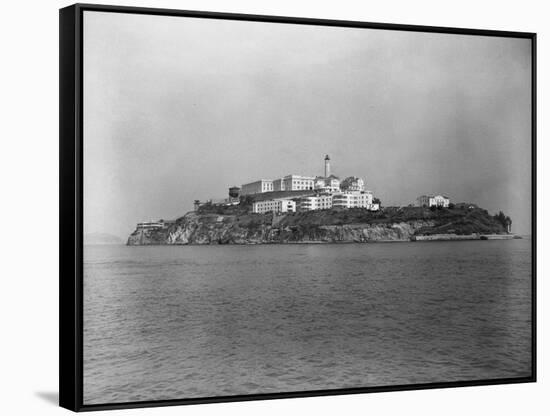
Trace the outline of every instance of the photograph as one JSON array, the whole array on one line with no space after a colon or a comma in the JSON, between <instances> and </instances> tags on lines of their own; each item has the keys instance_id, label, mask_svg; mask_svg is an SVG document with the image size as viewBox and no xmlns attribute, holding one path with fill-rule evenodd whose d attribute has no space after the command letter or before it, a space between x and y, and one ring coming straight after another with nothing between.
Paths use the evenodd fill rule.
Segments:
<instances>
[{"instance_id":1,"label":"photograph","mask_svg":"<svg viewBox=\"0 0 550 416\"><path fill-rule=\"evenodd\" d=\"M81 10L81 76L82 286L81 359L82 405L87 406L178 400L200 400L367 391L534 381L534 210L533 37L509 34L361 25L277 19L138 12L95 9Z\"/></svg>"}]
</instances>

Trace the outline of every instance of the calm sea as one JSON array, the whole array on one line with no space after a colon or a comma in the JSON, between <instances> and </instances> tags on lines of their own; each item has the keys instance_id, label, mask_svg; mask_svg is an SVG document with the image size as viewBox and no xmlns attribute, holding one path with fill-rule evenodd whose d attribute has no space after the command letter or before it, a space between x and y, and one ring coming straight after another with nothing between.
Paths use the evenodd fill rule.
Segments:
<instances>
[{"instance_id":1,"label":"calm sea","mask_svg":"<svg viewBox=\"0 0 550 416\"><path fill-rule=\"evenodd\" d=\"M84 274L84 400L86 404L294 391L529 376L531 372L531 240L420 243L232 246L86 246Z\"/></svg>"}]
</instances>

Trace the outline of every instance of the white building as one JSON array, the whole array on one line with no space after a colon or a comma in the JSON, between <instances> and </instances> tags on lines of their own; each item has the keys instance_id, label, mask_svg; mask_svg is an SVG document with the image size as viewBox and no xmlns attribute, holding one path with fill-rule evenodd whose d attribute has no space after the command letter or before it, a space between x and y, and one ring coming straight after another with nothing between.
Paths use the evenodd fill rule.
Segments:
<instances>
[{"instance_id":1,"label":"white building","mask_svg":"<svg viewBox=\"0 0 550 416\"><path fill-rule=\"evenodd\" d=\"M363 192L343 192L332 195L332 206L335 208L364 208L375 211L379 209L379 204L374 204L372 192L368 191Z\"/></svg>"},{"instance_id":2,"label":"white building","mask_svg":"<svg viewBox=\"0 0 550 416\"><path fill-rule=\"evenodd\" d=\"M300 211L306 211L317 210L328 209L332 208L332 195L320 195L314 196L303 197L298 200L298 204L297 209Z\"/></svg>"},{"instance_id":3,"label":"white building","mask_svg":"<svg viewBox=\"0 0 550 416\"><path fill-rule=\"evenodd\" d=\"M257 181L246 184L241 185L240 195L248 195L261 193L268 192L273 192L273 180L262 179Z\"/></svg>"},{"instance_id":4,"label":"white building","mask_svg":"<svg viewBox=\"0 0 550 416\"><path fill-rule=\"evenodd\" d=\"M320 195L303 197L299 199L297 207L298 211L303 211L318 210L334 208L343 208L347 209L352 208L363 208L375 211L379 210L379 204L373 203L373 197L372 192L367 191L365 192L342 192L331 194Z\"/></svg>"},{"instance_id":5,"label":"white building","mask_svg":"<svg viewBox=\"0 0 550 416\"><path fill-rule=\"evenodd\" d=\"M258 201L253 203L252 208L252 212L261 214L269 212L279 213L292 212L296 212L296 202L292 200L286 199L277 199L273 200Z\"/></svg>"},{"instance_id":6,"label":"white building","mask_svg":"<svg viewBox=\"0 0 550 416\"><path fill-rule=\"evenodd\" d=\"M362 192L365 190L364 181L363 179L355 176L350 176L343 180L340 185L342 191L347 192L345 191L354 192Z\"/></svg>"},{"instance_id":7,"label":"white building","mask_svg":"<svg viewBox=\"0 0 550 416\"><path fill-rule=\"evenodd\" d=\"M165 223L162 219L158 221L148 221L137 223L137 229L158 229L165 228Z\"/></svg>"},{"instance_id":8,"label":"white building","mask_svg":"<svg viewBox=\"0 0 550 416\"><path fill-rule=\"evenodd\" d=\"M237 198L220 198L218 199L211 199L207 201L207 203L211 203L213 205L225 205L223 206L238 205L241 201Z\"/></svg>"},{"instance_id":9,"label":"white building","mask_svg":"<svg viewBox=\"0 0 550 416\"><path fill-rule=\"evenodd\" d=\"M319 189L323 189L325 185L325 177L321 176L317 176L314 180L314 189L318 190Z\"/></svg>"},{"instance_id":10,"label":"white building","mask_svg":"<svg viewBox=\"0 0 550 416\"><path fill-rule=\"evenodd\" d=\"M334 175L330 175L329 177L321 177L319 176L315 178L314 185L314 189L325 192L332 193L336 192L340 192L340 181L338 177Z\"/></svg>"},{"instance_id":11,"label":"white building","mask_svg":"<svg viewBox=\"0 0 550 416\"><path fill-rule=\"evenodd\" d=\"M417 198L417 206L422 207L430 207L434 206L439 207L439 206L444 207L448 207L450 202L449 198L445 196L439 195L432 196L430 195L422 195Z\"/></svg>"},{"instance_id":12,"label":"white building","mask_svg":"<svg viewBox=\"0 0 550 416\"><path fill-rule=\"evenodd\" d=\"M282 183L283 189L280 189L285 191L308 190L314 190L314 183L315 177L309 176L296 175L292 174L293 175L288 175L282 178Z\"/></svg>"},{"instance_id":13,"label":"white building","mask_svg":"<svg viewBox=\"0 0 550 416\"><path fill-rule=\"evenodd\" d=\"M291 174L278 179L273 180L273 191L285 191L308 190L313 190L314 188L315 177Z\"/></svg>"},{"instance_id":14,"label":"white building","mask_svg":"<svg viewBox=\"0 0 550 416\"><path fill-rule=\"evenodd\" d=\"M331 175L325 179L325 190L328 192L340 192L341 188L340 187L340 182L339 178L334 175Z\"/></svg>"}]
</instances>

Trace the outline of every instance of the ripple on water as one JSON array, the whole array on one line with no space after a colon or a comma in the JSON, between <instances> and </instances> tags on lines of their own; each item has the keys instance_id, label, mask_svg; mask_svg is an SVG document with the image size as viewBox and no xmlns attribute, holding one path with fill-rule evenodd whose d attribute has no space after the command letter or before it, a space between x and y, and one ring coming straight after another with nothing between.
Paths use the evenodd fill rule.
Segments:
<instances>
[{"instance_id":1,"label":"ripple on water","mask_svg":"<svg viewBox=\"0 0 550 416\"><path fill-rule=\"evenodd\" d=\"M531 371L530 241L526 240L424 244L323 245L184 247L85 246L84 290L84 402L88 404L340 388L528 376Z\"/></svg>"}]
</instances>

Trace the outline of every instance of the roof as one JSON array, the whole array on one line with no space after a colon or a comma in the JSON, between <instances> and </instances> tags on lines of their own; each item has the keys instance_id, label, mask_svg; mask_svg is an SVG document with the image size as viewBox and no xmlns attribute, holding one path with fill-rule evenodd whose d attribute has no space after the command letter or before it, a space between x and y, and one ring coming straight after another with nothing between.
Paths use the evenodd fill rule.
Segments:
<instances>
[{"instance_id":1,"label":"roof","mask_svg":"<svg viewBox=\"0 0 550 416\"><path fill-rule=\"evenodd\" d=\"M296 174L288 174L282 179L296 178L300 178L306 180L313 180L314 178L313 176L309 176Z\"/></svg>"},{"instance_id":2,"label":"roof","mask_svg":"<svg viewBox=\"0 0 550 416\"><path fill-rule=\"evenodd\" d=\"M273 180L271 179L259 179L257 180L240 185L243 186L259 183L257 182L273 182Z\"/></svg>"},{"instance_id":3,"label":"roof","mask_svg":"<svg viewBox=\"0 0 550 416\"><path fill-rule=\"evenodd\" d=\"M442 197L448 199L449 199L449 197L444 195L421 195L417 198L421 198L425 197L429 198Z\"/></svg>"}]
</instances>

